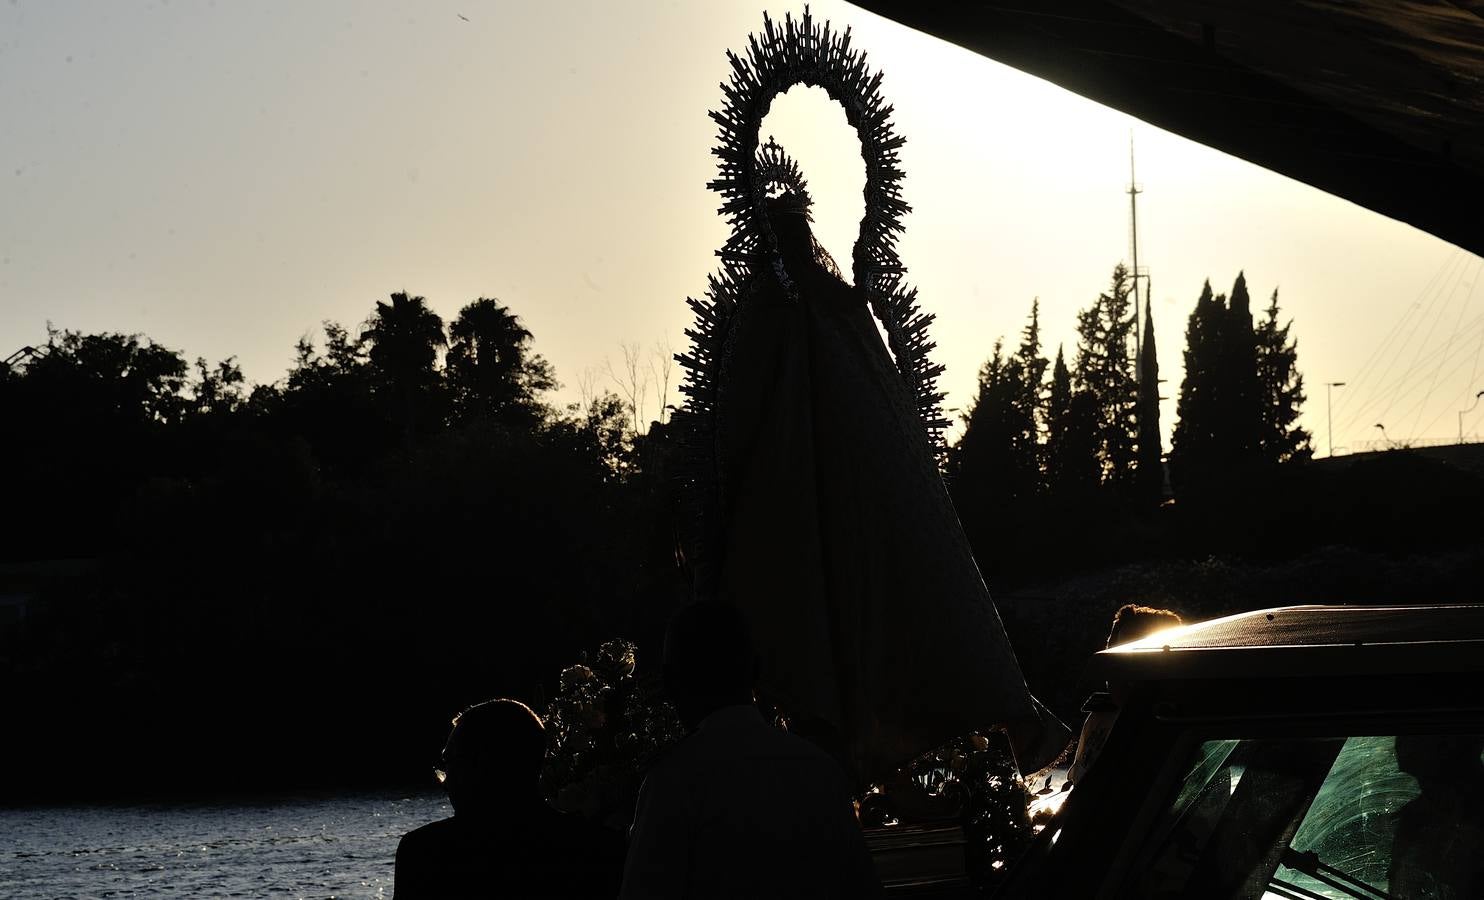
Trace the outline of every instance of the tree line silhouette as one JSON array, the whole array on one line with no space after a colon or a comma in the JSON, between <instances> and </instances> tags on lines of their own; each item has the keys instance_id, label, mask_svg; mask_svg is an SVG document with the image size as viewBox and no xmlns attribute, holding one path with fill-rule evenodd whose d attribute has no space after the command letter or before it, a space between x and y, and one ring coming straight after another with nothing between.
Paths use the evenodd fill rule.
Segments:
<instances>
[{"instance_id":1,"label":"tree line silhouette","mask_svg":"<svg viewBox=\"0 0 1484 900\"><path fill-rule=\"evenodd\" d=\"M18 705L14 734L0 758L0 784L21 791L58 789L28 779L35 766L76 757L78 791L188 789L200 778L217 787L420 779L453 710L496 693L538 701L580 650L617 634L652 640L685 588L675 565L668 425L634 432L629 406L609 391L563 409L549 401L557 378L517 315L494 299L476 299L446 326L421 298L400 292L377 304L359 330L328 321L319 340L301 339L285 378L249 389L235 360L194 362L141 336L49 330L48 341L21 365L0 367L7 511L0 529L0 577L42 592L23 629L0 633L0 668ZM85 560L82 576L48 580L36 561Z\"/></svg>"},{"instance_id":2,"label":"tree line silhouette","mask_svg":"<svg viewBox=\"0 0 1484 900\"><path fill-rule=\"evenodd\" d=\"M1149 559L1201 558L1207 555L1281 557L1331 543L1391 550L1425 548L1431 540L1451 544L1457 537L1430 519L1401 537L1366 512L1376 509L1435 509L1479 493L1474 476L1415 457L1368 460L1339 471L1320 472L1304 464L1312 459L1311 436L1298 422L1305 394L1290 322L1282 319L1277 289L1255 322L1244 273L1238 273L1230 294L1215 294L1207 280L1188 319L1175 426L1168 456L1161 443L1160 384L1152 306L1135 317L1133 278L1121 263L1090 305L1077 314L1076 343L1070 363L1062 346L1051 361L1043 354L1039 301L1033 301L1027 322L1013 350L998 339L978 374L977 391L962 416L963 432L946 457L945 475L977 559L996 585L1013 587L1092 567ZM1423 486L1447 483L1452 497L1418 493ZM1136 324L1143 324L1137 354L1133 337Z\"/></svg>"},{"instance_id":3,"label":"tree line silhouette","mask_svg":"<svg viewBox=\"0 0 1484 900\"><path fill-rule=\"evenodd\" d=\"M583 650L619 638L635 645L640 682L651 676L665 622L690 590L679 547L673 425L646 418L640 349L627 346L611 393L583 374L583 402L560 408L550 399L558 377L515 312L492 298L474 300L446 325L421 298L400 292L376 304L358 329L331 322L298 342L284 378L250 387L235 360L193 361L142 336L49 329L47 343L0 366L6 513L0 520L0 597L18 591L35 599L20 625L0 623L0 685L11 699L11 740L0 744L0 797L48 797L387 782L423 783L452 711L492 695L520 697L541 708ZM1276 294L1254 324L1244 277L1224 297L1204 288L1187 325L1186 367L1166 479L1159 441L1159 378L1149 309L1135 357L1131 278L1122 266L1078 318L1076 347L1045 357L1037 302L1014 349L995 343L944 471L977 558L997 593L1136 561L1288 559L1331 544L1396 555L1473 545L1480 528L1457 520L1484 499L1480 478L1411 453L1389 453L1339 469L1309 465L1308 435L1296 424L1304 386ZM1022 664L1034 687L1077 661L1021 645ZM33 777L46 767L66 767L66 784ZM1078 699L1068 692L1058 713L1074 719ZM1291 596L1252 597L1247 607L1291 601ZM1107 609L1086 613L1102 629Z\"/></svg>"}]
</instances>

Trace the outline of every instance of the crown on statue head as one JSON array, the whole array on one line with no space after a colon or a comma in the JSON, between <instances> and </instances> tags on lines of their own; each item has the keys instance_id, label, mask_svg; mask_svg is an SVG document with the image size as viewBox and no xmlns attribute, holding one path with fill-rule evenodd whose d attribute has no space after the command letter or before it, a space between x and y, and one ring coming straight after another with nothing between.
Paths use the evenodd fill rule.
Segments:
<instances>
[{"instance_id":1,"label":"crown on statue head","mask_svg":"<svg viewBox=\"0 0 1484 900\"><path fill-rule=\"evenodd\" d=\"M810 213L811 201L807 196L785 188L781 193L769 197L767 203L770 216L783 215L800 216L812 222Z\"/></svg>"}]
</instances>

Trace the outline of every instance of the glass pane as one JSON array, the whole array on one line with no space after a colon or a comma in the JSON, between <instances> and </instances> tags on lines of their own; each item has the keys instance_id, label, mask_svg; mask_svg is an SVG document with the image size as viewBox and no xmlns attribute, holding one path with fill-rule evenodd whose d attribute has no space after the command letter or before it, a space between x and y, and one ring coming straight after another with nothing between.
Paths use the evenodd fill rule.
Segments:
<instances>
[{"instance_id":1,"label":"glass pane","mask_svg":"<svg viewBox=\"0 0 1484 900\"><path fill-rule=\"evenodd\" d=\"M1484 762L1484 735L1410 735L1349 738L1290 844L1295 851L1312 856L1286 858L1275 873L1274 889L1264 897L1285 900L1284 886L1291 885L1326 898L1377 897L1453 899L1484 897Z\"/></svg>"},{"instance_id":2,"label":"glass pane","mask_svg":"<svg viewBox=\"0 0 1484 900\"><path fill-rule=\"evenodd\" d=\"M1136 865L1125 896L1144 898L1201 898L1205 900L1291 900L1295 898L1438 898L1484 898L1484 735L1406 735L1309 739L1219 740L1198 746Z\"/></svg>"},{"instance_id":3,"label":"glass pane","mask_svg":"<svg viewBox=\"0 0 1484 900\"><path fill-rule=\"evenodd\" d=\"M1196 799L1204 788L1217 776L1227 770L1224 768L1227 758L1240 742L1236 740L1219 740L1202 743L1188 771L1182 779L1174 809L1184 811ZM1240 770L1232 774L1239 780ZM1233 787L1228 780L1227 787Z\"/></svg>"},{"instance_id":4,"label":"glass pane","mask_svg":"<svg viewBox=\"0 0 1484 900\"><path fill-rule=\"evenodd\" d=\"M1394 736L1351 737L1346 743L1290 844L1297 851L1313 851L1327 865L1382 891L1387 888L1397 812L1418 796L1417 779L1397 769ZM1350 897L1318 879L1281 865L1276 877L1326 897ZM1276 898L1282 895L1270 893L1266 896Z\"/></svg>"},{"instance_id":5,"label":"glass pane","mask_svg":"<svg viewBox=\"0 0 1484 900\"><path fill-rule=\"evenodd\" d=\"M1260 896L1268 874L1277 867L1278 857L1322 783L1344 741L1338 738L1284 741L1217 741L1200 744L1188 769L1190 781L1177 787L1175 798L1155 828L1145 864L1139 867L1128 895L1143 898L1252 898Z\"/></svg>"}]
</instances>

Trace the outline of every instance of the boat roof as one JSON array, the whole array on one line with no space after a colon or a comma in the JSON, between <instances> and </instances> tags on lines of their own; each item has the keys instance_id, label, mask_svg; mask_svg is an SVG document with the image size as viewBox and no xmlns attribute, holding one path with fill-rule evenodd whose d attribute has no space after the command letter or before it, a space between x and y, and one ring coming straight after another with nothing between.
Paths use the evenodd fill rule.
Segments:
<instances>
[{"instance_id":1,"label":"boat roof","mask_svg":"<svg viewBox=\"0 0 1484 900\"><path fill-rule=\"evenodd\" d=\"M1484 605L1373 606L1307 605L1258 610L1159 631L1145 638L1102 651L1094 656L1091 668L1095 677L1139 681L1192 678L1267 678L1394 674L1436 674L1484 671Z\"/></svg>"},{"instance_id":2,"label":"boat roof","mask_svg":"<svg viewBox=\"0 0 1484 900\"><path fill-rule=\"evenodd\" d=\"M1477 214L1484 197L1484 5L1480 0L1245 0L1241 2L1189 2L1185 0L1005 0L966 4L953 0L851 0L860 7L957 44L1173 132L1299 180L1432 233L1474 253L1484 253L1484 220Z\"/></svg>"}]
</instances>

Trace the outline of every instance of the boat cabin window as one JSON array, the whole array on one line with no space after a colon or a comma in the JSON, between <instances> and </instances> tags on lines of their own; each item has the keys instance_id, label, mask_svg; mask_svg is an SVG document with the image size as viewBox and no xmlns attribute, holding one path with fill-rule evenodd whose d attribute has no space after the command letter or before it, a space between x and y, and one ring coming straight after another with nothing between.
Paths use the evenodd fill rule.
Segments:
<instances>
[{"instance_id":1,"label":"boat cabin window","mask_svg":"<svg viewBox=\"0 0 1484 900\"><path fill-rule=\"evenodd\" d=\"M1196 747L1155 824L1123 893L1124 897L1253 900L1476 898L1484 895L1484 734L1410 734L1406 735L1204 741Z\"/></svg>"}]
</instances>

